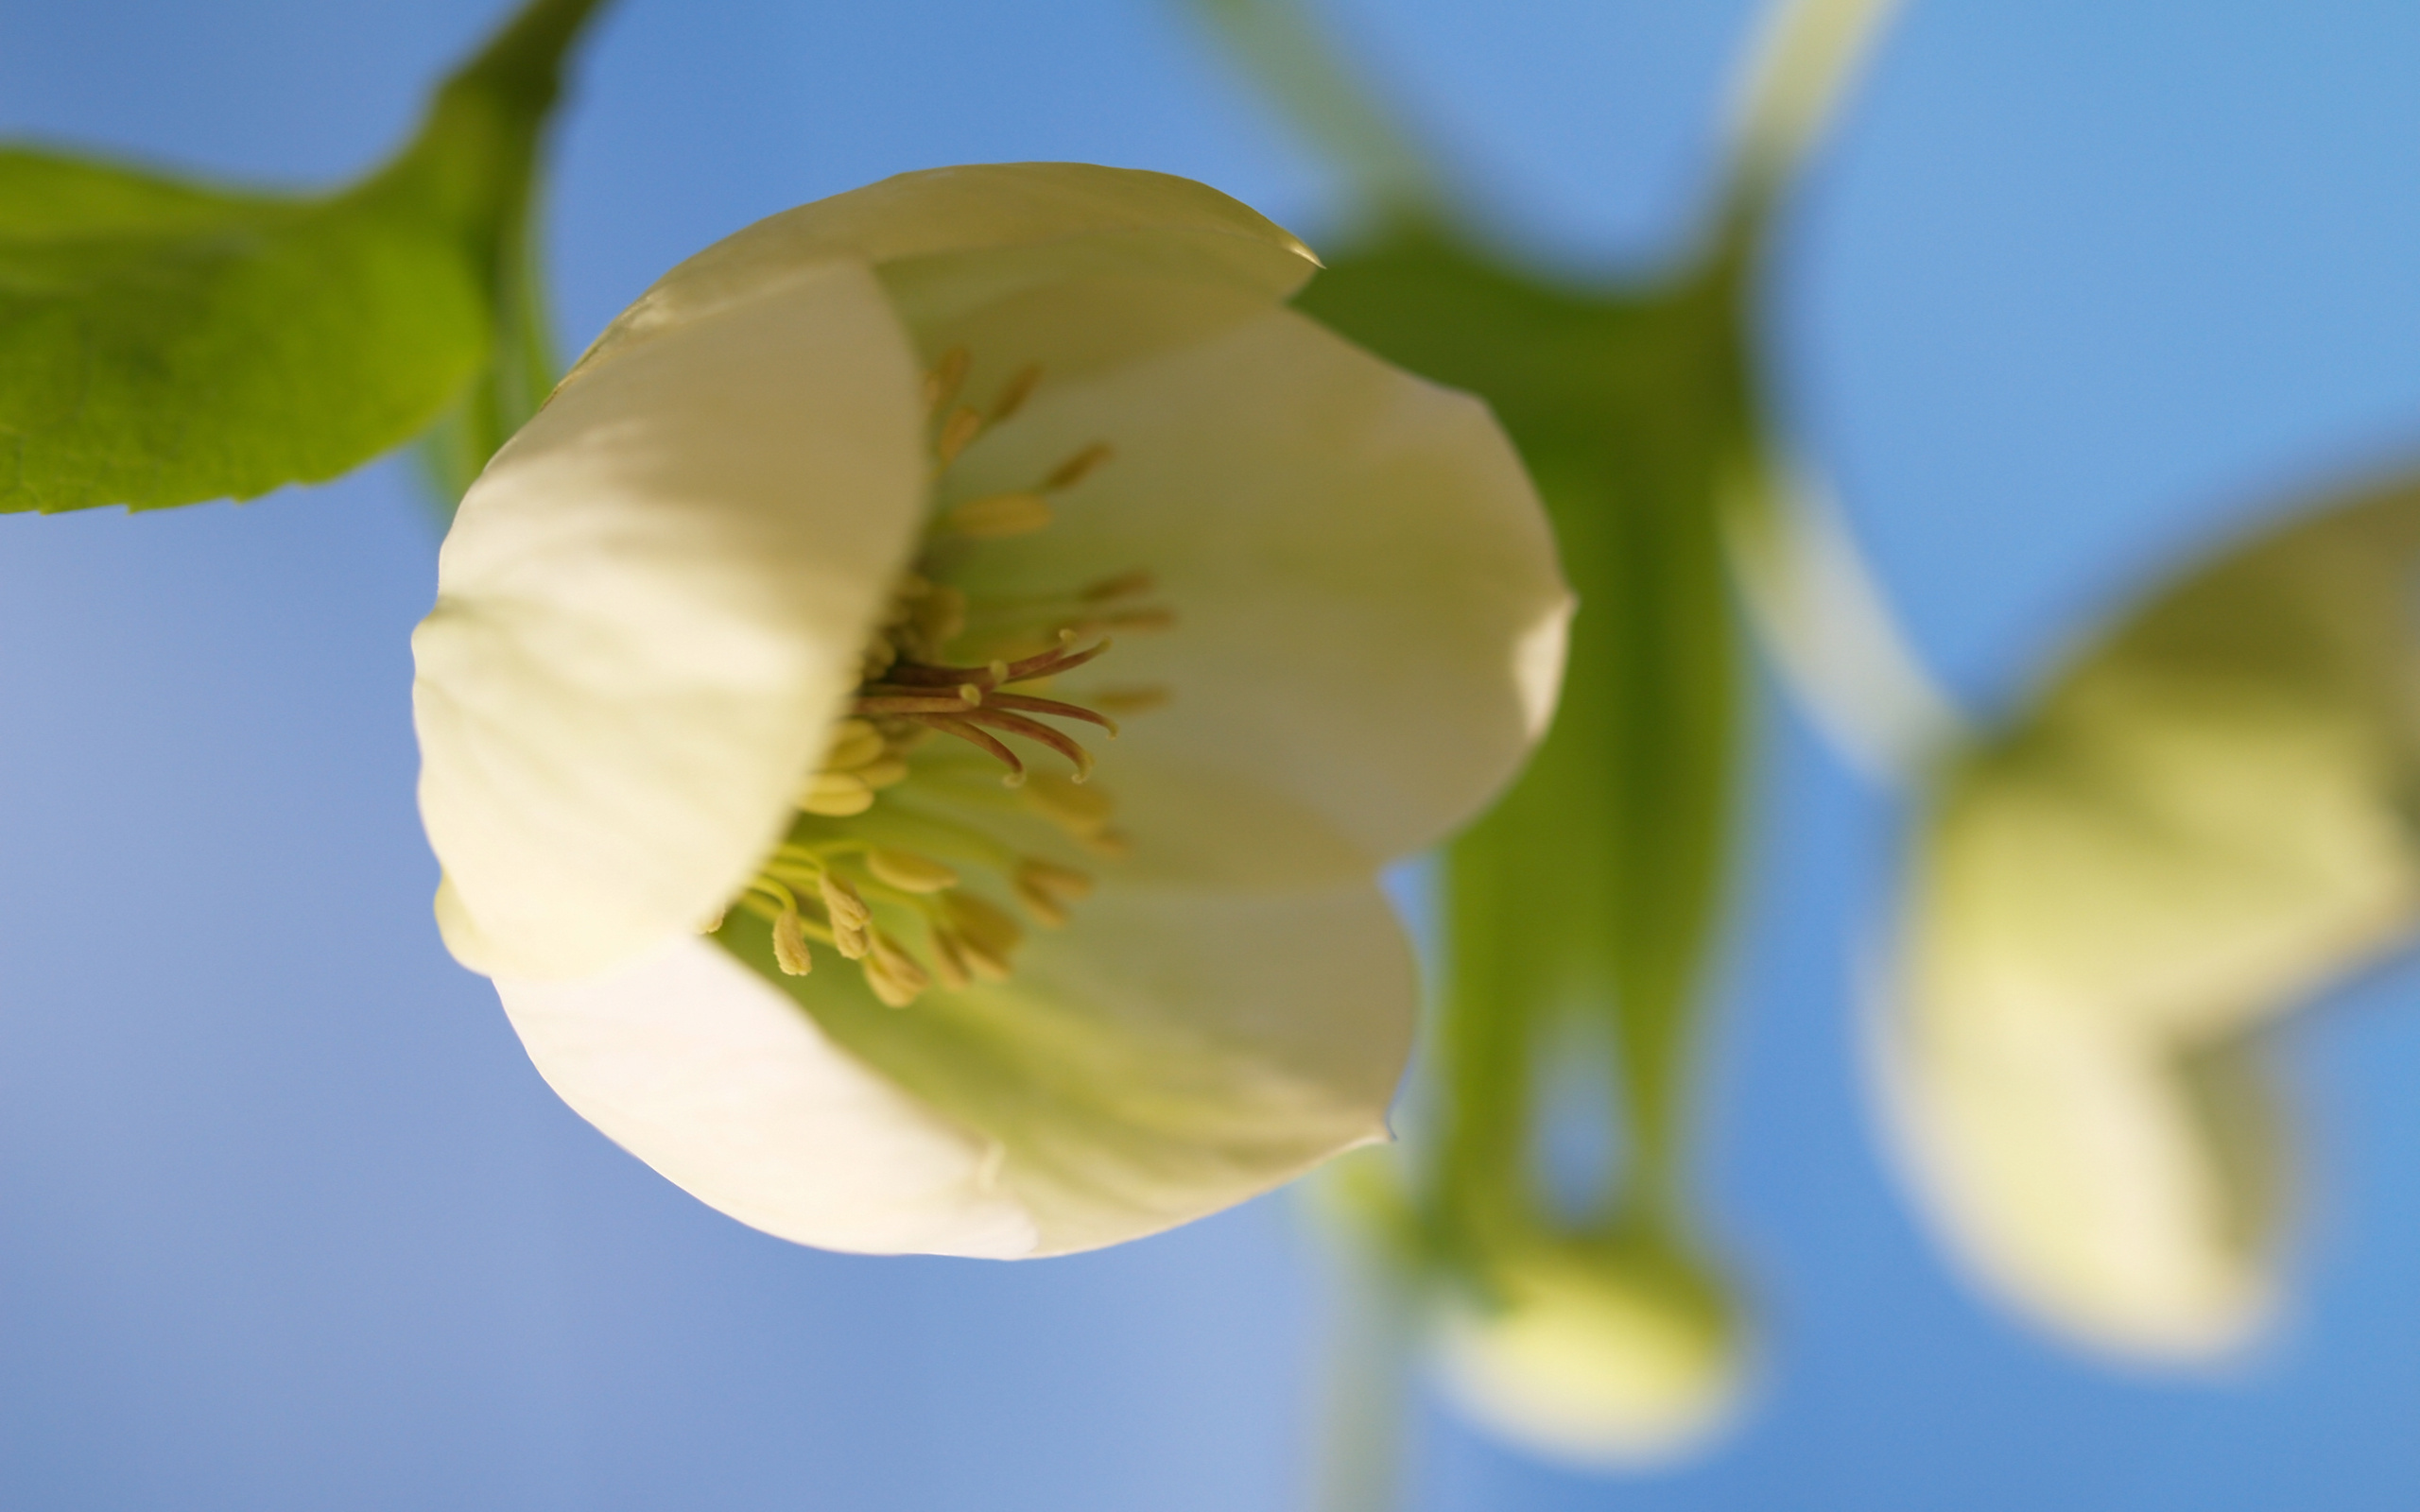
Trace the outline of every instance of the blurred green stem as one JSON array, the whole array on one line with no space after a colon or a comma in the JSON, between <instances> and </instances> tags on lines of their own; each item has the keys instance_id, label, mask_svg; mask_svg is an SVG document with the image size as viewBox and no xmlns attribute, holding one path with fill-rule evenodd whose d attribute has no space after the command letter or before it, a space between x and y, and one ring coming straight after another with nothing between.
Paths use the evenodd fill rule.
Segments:
<instances>
[{"instance_id":1,"label":"blurred green stem","mask_svg":"<svg viewBox=\"0 0 2420 1512\"><path fill-rule=\"evenodd\" d=\"M1707 968L1721 928L1743 778L1749 685L1729 555L1747 539L1784 608L1814 603L1794 550L1806 539L1774 526L1799 518L1769 416L1754 335L1754 290L1772 210L1891 7L1883 0L1800 0L1775 11L1736 112L1730 164L1705 238L1678 269L1634 285L1591 292L1557 289L1505 266L1456 226L1430 173L1285 0L1197 0L1294 118L1391 215L1305 290L1299 307L1393 361L1488 400L1518 446L1551 516L1578 601L1561 710L1526 773L1445 854L1443 999L1433 1040L1438 1088L1403 1284L1438 1273L1480 1303L1503 1298L1499 1268L1547 1244L1591 1256L1606 1274L1734 1337L1735 1309L1692 1231L1687 1166L1697 1029ZM1552 1211L1534 1170L1535 1066L1573 1019L1602 1025L1623 1161L1591 1213L1577 1219ZM1853 572L1824 584L1861 589L1869 640L1900 644L1869 582ZM1370 1512L1376 1478L1329 1478L1333 1512ZM1340 1413L1335 1430L1361 1446L1377 1441L1359 1418Z\"/></svg>"},{"instance_id":2,"label":"blurred green stem","mask_svg":"<svg viewBox=\"0 0 2420 1512\"><path fill-rule=\"evenodd\" d=\"M1325 1512L1392 1512L1399 1505L1405 1448L1403 1428L1411 1369L1414 1278L1364 1235L1330 1235L1327 1338L1322 1363L1320 1423L1312 1504Z\"/></svg>"}]
</instances>

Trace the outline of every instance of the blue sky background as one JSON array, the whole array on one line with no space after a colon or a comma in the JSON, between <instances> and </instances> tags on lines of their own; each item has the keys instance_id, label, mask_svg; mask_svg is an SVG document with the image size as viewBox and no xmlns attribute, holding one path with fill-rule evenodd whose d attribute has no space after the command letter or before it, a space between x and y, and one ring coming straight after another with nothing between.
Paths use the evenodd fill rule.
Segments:
<instances>
[{"instance_id":1,"label":"blue sky background","mask_svg":"<svg viewBox=\"0 0 2420 1512\"><path fill-rule=\"evenodd\" d=\"M412 813L406 634L431 597L434 540L406 471L390 463L330 488L156 516L0 519L0 1503L24 1508L775 1508L1248 1512L1289 1506L1300 1474L1318 1298L1291 1209L1275 1199L1113 1253L1024 1266L830 1257L766 1239L694 1204L570 1116L527 1068L485 985L449 963L427 919L434 871ZM1916 642L1966 698L1994 705L2160 563L2278 508L2298 486L2420 450L2420 9L2375 0L1914 0L1792 213L1768 317L1803 443L1829 469ZM1426 1408L1417 1421L1422 1509L2375 1508L2420 1497L2420 973L2384 971L2286 1033L2313 1171L2295 1314L2254 1360L2198 1380L2111 1373L1979 1303L1937 1257L1876 1156L1848 1044L1854 970L1885 916L1897 816L1775 705L1747 902L1714 1057L1705 1172L1715 1216L1761 1311L1765 1372L1751 1415L1709 1458L1643 1478L1576 1474L1520 1458ZM1167 2L619 0L564 121L552 227L562 330L575 346L672 261L758 215L900 169L955 161L1067 157L1164 168L1217 182L1319 240L1336 185L1242 92ZM1507 244L1564 273L1638 264L1675 245L1699 203L1745 0L1331 0L1322 8L1438 145ZM422 88L499 13L488 0L0 1L0 127L241 179L316 184L359 170L402 135Z\"/></svg>"}]
</instances>

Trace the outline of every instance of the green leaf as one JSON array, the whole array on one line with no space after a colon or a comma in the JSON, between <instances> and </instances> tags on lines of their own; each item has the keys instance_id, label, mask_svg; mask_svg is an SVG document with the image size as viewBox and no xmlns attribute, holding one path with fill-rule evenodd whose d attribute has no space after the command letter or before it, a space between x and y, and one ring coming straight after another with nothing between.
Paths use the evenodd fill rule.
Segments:
<instances>
[{"instance_id":1,"label":"green leaf","mask_svg":"<svg viewBox=\"0 0 2420 1512\"><path fill-rule=\"evenodd\" d=\"M0 150L0 511L56 511L115 504L151 509L331 478L412 438L458 398L496 349L496 311L528 200L539 131L553 102L562 55L596 0L538 0L443 87L419 135L395 162L354 187L319 198L231 192L28 147Z\"/></svg>"}]
</instances>

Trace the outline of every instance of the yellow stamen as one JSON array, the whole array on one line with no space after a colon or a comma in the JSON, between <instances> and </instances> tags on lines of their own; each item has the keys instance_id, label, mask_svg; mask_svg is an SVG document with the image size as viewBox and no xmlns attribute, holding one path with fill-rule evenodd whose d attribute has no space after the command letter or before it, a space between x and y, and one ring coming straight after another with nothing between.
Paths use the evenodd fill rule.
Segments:
<instances>
[{"instance_id":1,"label":"yellow stamen","mask_svg":"<svg viewBox=\"0 0 2420 1512\"><path fill-rule=\"evenodd\" d=\"M1096 884L1089 874L1040 859L1028 859L1019 868L1017 881L1020 885L1039 888L1063 902L1079 902L1091 895Z\"/></svg>"},{"instance_id":2,"label":"yellow stamen","mask_svg":"<svg viewBox=\"0 0 2420 1512\"><path fill-rule=\"evenodd\" d=\"M1160 685L1108 690L1091 695L1084 701L1097 710L1132 715L1164 707L1170 699L1169 690Z\"/></svg>"},{"instance_id":3,"label":"yellow stamen","mask_svg":"<svg viewBox=\"0 0 2420 1512\"><path fill-rule=\"evenodd\" d=\"M844 772L822 771L815 774L797 800L797 806L806 813L827 816L841 817L861 814L873 806L875 798L873 789L856 776Z\"/></svg>"},{"instance_id":4,"label":"yellow stamen","mask_svg":"<svg viewBox=\"0 0 2420 1512\"><path fill-rule=\"evenodd\" d=\"M972 979L969 962L965 959L957 937L944 928L935 927L929 934L934 972L950 990L961 990L971 985Z\"/></svg>"},{"instance_id":5,"label":"yellow stamen","mask_svg":"<svg viewBox=\"0 0 2420 1512\"><path fill-rule=\"evenodd\" d=\"M1071 916L1066 905L1089 895L1093 885L1090 876L1046 862L1028 860L1022 864L1012 881L1012 890L1034 919L1051 928L1063 927Z\"/></svg>"},{"instance_id":6,"label":"yellow stamen","mask_svg":"<svg viewBox=\"0 0 2420 1512\"><path fill-rule=\"evenodd\" d=\"M958 506L944 516L943 523L950 530L976 539L1000 539L1035 532L1048 526L1052 521L1051 506L1043 495L1033 492L1011 492L981 497Z\"/></svg>"},{"instance_id":7,"label":"yellow stamen","mask_svg":"<svg viewBox=\"0 0 2420 1512\"><path fill-rule=\"evenodd\" d=\"M1079 596L1085 602L1097 602L1150 592L1156 587L1156 575L1146 569L1136 569L1095 582L1083 589Z\"/></svg>"},{"instance_id":8,"label":"yellow stamen","mask_svg":"<svg viewBox=\"0 0 2420 1512\"><path fill-rule=\"evenodd\" d=\"M925 396L927 412L936 414L955 399L965 378L972 356L964 346L954 346L943 353L925 378Z\"/></svg>"},{"instance_id":9,"label":"yellow stamen","mask_svg":"<svg viewBox=\"0 0 2420 1512\"><path fill-rule=\"evenodd\" d=\"M1073 782L1072 778L1052 774L1038 774L1020 793L1026 805L1078 838L1087 838L1106 829L1114 816L1115 800L1103 792Z\"/></svg>"},{"instance_id":10,"label":"yellow stamen","mask_svg":"<svg viewBox=\"0 0 2420 1512\"><path fill-rule=\"evenodd\" d=\"M819 877L819 890L831 922L835 949L846 958L862 960L868 957L872 944L871 912L852 884L827 869Z\"/></svg>"},{"instance_id":11,"label":"yellow stamen","mask_svg":"<svg viewBox=\"0 0 2420 1512\"><path fill-rule=\"evenodd\" d=\"M995 423L1011 419L1019 411L1034 390L1041 377L1040 366L1028 364L1011 376L995 397L989 420Z\"/></svg>"},{"instance_id":12,"label":"yellow stamen","mask_svg":"<svg viewBox=\"0 0 2420 1512\"><path fill-rule=\"evenodd\" d=\"M983 428L984 417L977 411L965 406L953 411L943 423L936 446L937 456L943 466L950 465Z\"/></svg>"},{"instance_id":13,"label":"yellow stamen","mask_svg":"<svg viewBox=\"0 0 2420 1512\"><path fill-rule=\"evenodd\" d=\"M787 975L802 976L811 973L812 958L802 930L802 919L795 907L786 907L776 919L772 934L775 959L780 970Z\"/></svg>"},{"instance_id":14,"label":"yellow stamen","mask_svg":"<svg viewBox=\"0 0 2420 1512\"><path fill-rule=\"evenodd\" d=\"M908 1007L931 982L925 970L878 931L870 935L870 949L862 963L866 980L879 1001L891 1007Z\"/></svg>"},{"instance_id":15,"label":"yellow stamen","mask_svg":"<svg viewBox=\"0 0 2420 1512\"><path fill-rule=\"evenodd\" d=\"M1023 930L1010 915L984 900L960 890L953 890L942 897L942 907L952 928L969 952L971 964L980 965L976 953L997 963L1003 979L1008 971L1007 964L1023 939Z\"/></svg>"},{"instance_id":16,"label":"yellow stamen","mask_svg":"<svg viewBox=\"0 0 2420 1512\"><path fill-rule=\"evenodd\" d=\"M960 880L957 872L941 863L914 851L887 848L874 848L865 853L866 866L878 880L907 892L923 894L943 892L958 885Z\"/></svg>"},{"instance_id":17,"label":"yellow stamen","mask_svg":"<svg viewBox=\"0 0 2420 1512\"><path fill-rule=\"evenodd\" d=\"M881 759L887 745L873 724L863 719L846 718L836 724L830 747L821 763L822 769L834 771L855 771Z\"/></svg>"},{"instance_id":18,"label":"yellow stamen","mask_svg":"<svg viewBox=\"0 0 2420 1512\"><path fill-rule=\"evenodd\" d=\"M1078 452L1064 461L1046 478L1043 488L1047 491L1060 491L1074 488L1113 456L1114 450L1105 443L1094 443Z\"/></svg>"}]
</instances>

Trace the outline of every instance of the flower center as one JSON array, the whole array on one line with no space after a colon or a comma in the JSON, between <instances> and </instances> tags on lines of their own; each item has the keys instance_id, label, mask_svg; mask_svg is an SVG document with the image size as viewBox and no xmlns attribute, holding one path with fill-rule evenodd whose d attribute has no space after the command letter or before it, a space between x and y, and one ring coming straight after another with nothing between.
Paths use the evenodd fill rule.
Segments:
<instances>
[{"instance_id":1,"label":"flower center","mask_svg":"<svg viewBox=\"0 0 2420 1512\"><path fill-rule=\"evenodd\" d=\"M1059 686L1110 650L1109 632L1166 628L1170 615L1150 601L1152 576L1137 570L1065 591L1029 595L971 594L951 584L952 570L987 541L1032 533L1051 524L1053 496L1074 489L1113 456L1106 444L1080 449L1030 488L975 498L940 512L865 648L853 706L799 794L792 829L734 903L769 920L780 970L805 975L820 943L858 963L880 1002L905 1007L936 980L950 988L1007 979L1025 931L1017 916L1056 928L1094 885L1089 872L1026 853L1011 841L1016 813L1045 819L1089 854L1113 861L1126 850L1110 795L1091 783L1094 755L1062 726L1092 726L1115 739L1117 713L1139 713L1165 701L1165 690L1097 687L1078 695ZM1041 375L1030 366L1011 376L986 408L959 403L970 362L964 348L952 348L925 379L937 483L976 437L1014 418ZM1030 770L1017 741L1066 763L1066 772Z\"/></svg>"}]
</instances>

